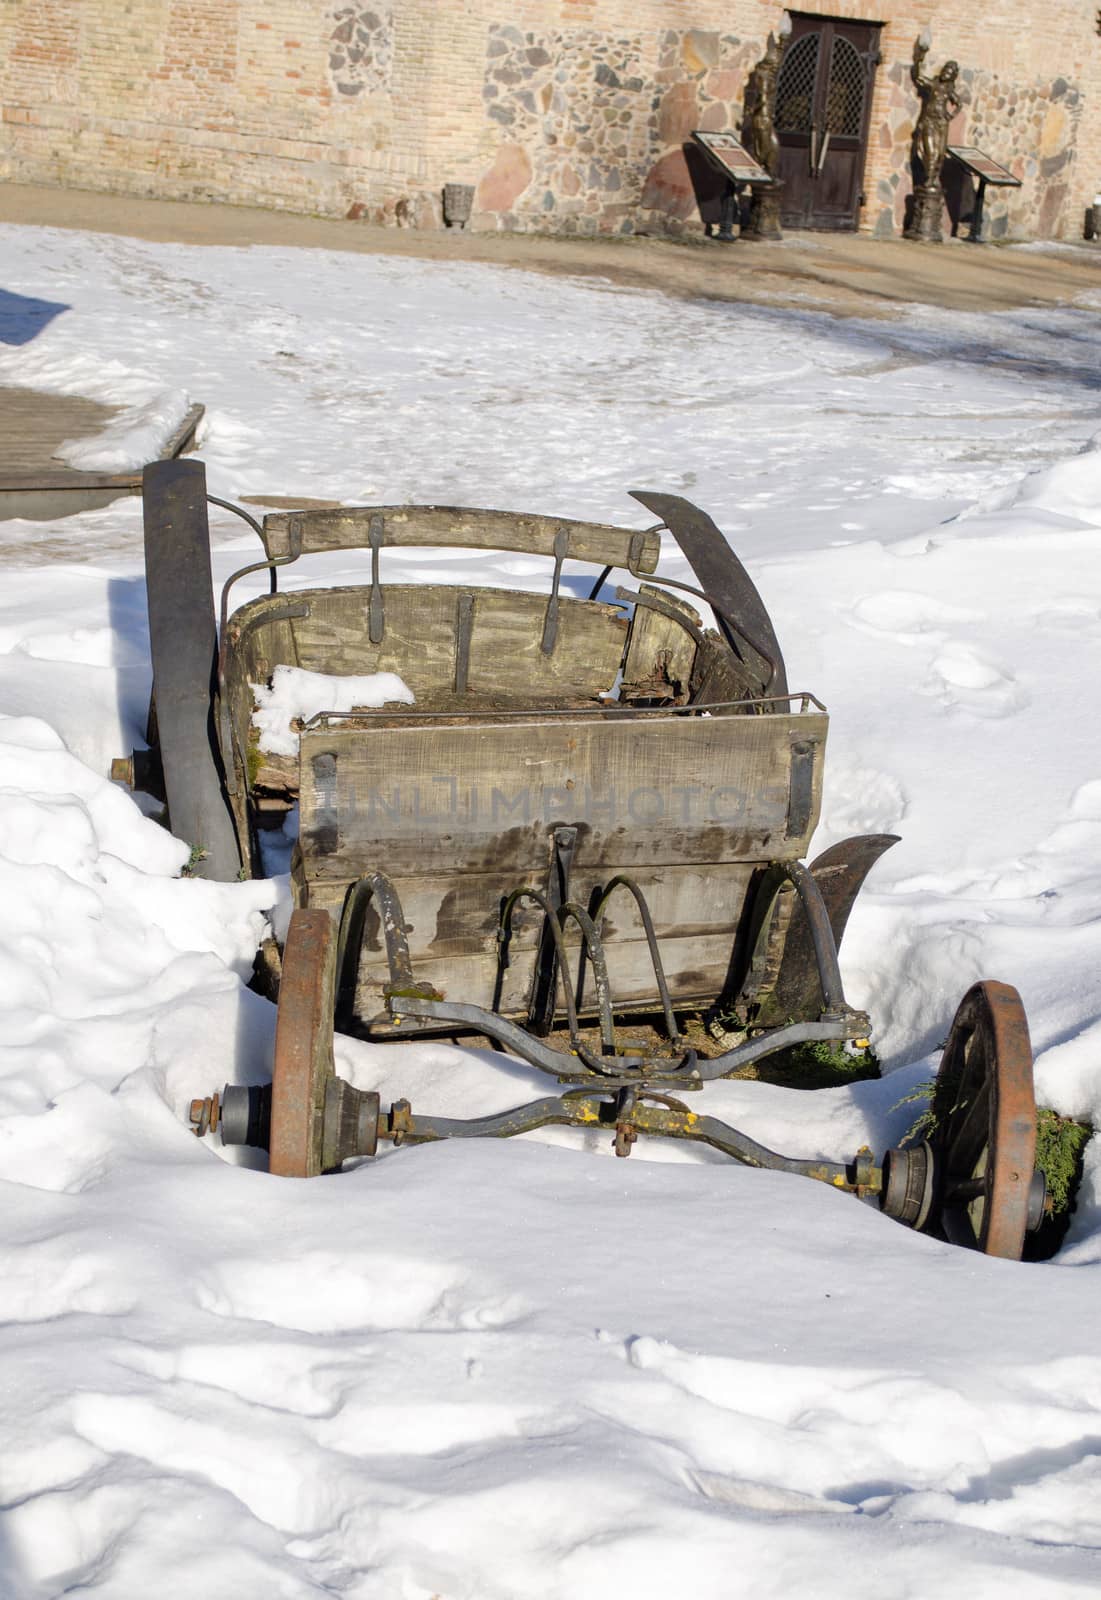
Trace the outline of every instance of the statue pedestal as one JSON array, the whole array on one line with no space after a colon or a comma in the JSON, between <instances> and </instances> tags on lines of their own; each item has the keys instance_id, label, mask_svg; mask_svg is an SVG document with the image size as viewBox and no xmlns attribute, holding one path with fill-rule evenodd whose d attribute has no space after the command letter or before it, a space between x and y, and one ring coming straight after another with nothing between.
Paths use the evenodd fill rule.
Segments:
<instances>
[{"instance_id":1,"label":"statue pedestal","mask_svg":"<svg viewBox=\"0 0 1101 1600\"><path fill-rule=\"evenodd\" d=\"M784 186L780 180L767 186L761 185L752 187L752 197L747 227L742 232L742 239L754 241L781 240L783 236L780 219L782 190Z\"/></svg>"},{"instance_id":2,"label":"statue pedestal","mask_svg":"<svg viewBox=\"0 0 1101 1600\"><path fill-rule=\"evenodd\" d=\"M943 242L942 221L944 203L942 187L939 183L916 185L913 194L913 214L904 234L905 239L920 242Z\"/></svg>"}]
</instances>

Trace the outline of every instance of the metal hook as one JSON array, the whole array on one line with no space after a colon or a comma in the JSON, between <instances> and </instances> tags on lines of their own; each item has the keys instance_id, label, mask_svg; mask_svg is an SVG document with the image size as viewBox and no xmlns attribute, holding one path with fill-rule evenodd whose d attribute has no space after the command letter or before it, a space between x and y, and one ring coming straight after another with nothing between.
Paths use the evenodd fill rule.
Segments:
<instances>
[{"instance_id":1,"label":"metal hook","mask_svg":"<svg viewBox=\"0 0 1101 1600\"><path fill-rule=\"evenodd\" d=\"M553 652L556 641L559 605L559 590L563 564L568 551L569 541L569 530L561 527L555 534L553 550L555 561L551 592L546 609L541 647L542 654L548 655Z\"/></svg>"},{"instance_id":2,"label":"metal hook","mask_svg":"<svg viewBox=\"0 0 1101 1600\"><path fill-rule=\"evenodd\" d=\"M368 534L371 553L371 589L369 605L369 639L372 644L380 644L384 636L384 615L382 591L380 581L380 552L384 539L384 519L379 513L370 517Z\"/></svg>"}]
</instances>

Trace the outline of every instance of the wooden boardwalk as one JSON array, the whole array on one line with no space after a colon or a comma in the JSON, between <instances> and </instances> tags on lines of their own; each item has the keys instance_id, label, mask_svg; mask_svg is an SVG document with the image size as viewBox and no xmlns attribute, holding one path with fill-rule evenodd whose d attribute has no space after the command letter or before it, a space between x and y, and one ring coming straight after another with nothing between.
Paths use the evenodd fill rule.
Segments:
<instances>
[{"instance_id":1,"label":"wooden boardwalk","mask_svg":"<svg viewBox=\"0 0 1101 1600\"><path fill-rule=\"evenodd\" d=\"M71 470L55 458L55 453L66 441L93 436L101 432L120 409L84 397L40 392L25 388L2 388L0 392L0 410L4 419L0 431L0 484L10 476Z\"/></svg>"},{"instance_id":2,"label":"wooden boardwalk","mask_svg":"<svg viewBox=\"0 0 1101 1600\"><path fill-rule=\"evenodd\" d=\"M105 505L122 496L140 492L141 470L112 474L79 471L65 465L54 453L67 441L98 436L121 408L105 405L85 397L48 393L20 387L0 387L0 519L16 517L31 520L48 520ZM189 446L204 407L196 405L166 445L161 458L175 457Z\"/></svg>"}]
</instances>

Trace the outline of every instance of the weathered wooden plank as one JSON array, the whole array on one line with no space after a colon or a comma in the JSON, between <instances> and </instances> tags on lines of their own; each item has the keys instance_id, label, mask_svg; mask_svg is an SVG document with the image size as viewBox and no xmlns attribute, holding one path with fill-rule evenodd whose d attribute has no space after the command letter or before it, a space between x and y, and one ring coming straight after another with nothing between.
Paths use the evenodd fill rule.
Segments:
<instances>
[{"instance_id":1,"label":"weathered wooden plank","mask_svg":"<svg viewBox=\"0 0 1101 1600\"><path fill-rule=\"evenodd\" d=\"M52 466L38 471L24 472L3 472L0 483L5 492L29 492L37 490L68 490L76 492L83 490L116 490L120 493L141 493L142 475L140 471L117 473L86 472Z\"/></svg>"},{"instance_id":2,"label":"weathered wooden plank","mask_svg":"<svg viewBox=\"0 0 1101 1600\"><path fill-rule=\"evenodd\" d=\"M437 586L387 586L382 590L384 630L382 640L373 646L369 636L369 591L360 587L308 592L309 615L295 621L294 634L299 663L306 670L342 675L387 671L399 674L418 697L450 682L454 670L456 595Z\"/></svg>"},{"instance_id":3,"label":"weathered wooden plank","mask_svg":"<svg viewBox=\"0 0 1101 1600\"><path fill-rule=\"evenodd\" d=\"M0 432L0 477L5 486L34 488L45 479L71 479L72 469L63 472L53 454L65 440L95 437L121 410L81 396L57 394L19 386L5 386L3 392L3 428ZM53 487L49 481L41 486Z\"/></svg>"},{"instance_id":4,"label":"weathered wooden plank","mask_svg":"<svg viewBox=\"0 0 1101 1600\"><path fill-rule=\"evenodd\" d=\"M255 771L251 778L254 787L292 797L297 797L299 771L297 758L263 752L258 752Z\"/></svg>"},{"instance_id":5,"label":"weathered wooden plank","mask_svg":"<svg viewBox=\"0 0 1101 1600\"><path fill-rule=\"evenodd\" d=\"M197 429L205 414L205 406L198 403L191 405L183 418L165 442L159 454L159 459L164 460L172 459L184 452L192 444Z\"/></svg>"},{"instance_id":6,"label":"weathered wooden plank","mask_svg":"<svg viewBox=\"0 0 1101 1600\"><path fill-rule=\"evenodd\" d=\"M370 642L367 612L370 591L354 588L311 591L301 597L309 605L309 615L292 621L297 663L308 670L345 675L390 671L402 677L419 701L437 692L454 690L458 653L459 598L466 593L472 600L467 686L472 696L483 690L538 705L552 703L558 696L594 698L612 688L622 659L627 626L621 611L614 606L562 597L559 602L558 634L554 650L545 656L540 649L547 596L485 589L469 590L433 585L393 585L382 587L383 638L377 645Z\"/></svg>"},{"instance_id":7,"label":"weathered wooden plank","mask_svg":"<svg viewBox=\"0 0 1101 1600\"><path fill-rule=\"evenodd\" d=\"M755 698L759 693L756 681L741 662L729 649L716 633L709 630L704 636L703 645L697 650L692 687L692 703L702 705L721 704L731 700Z\"/></svg>"},{"instance_id":8,"label":"weathered wooden plank","mask_svg":"<svg viewBox=\"0 0 1101 1600\"><path fill-rule=\"evenodd\" d=\"M288 595L271 595L258 598L239 608L229 619L227 634L229 646L228 661L238 661L242 673L250 683L267 682L277 664L302 666L289 613L309 603L307 599Z\"/></svg>"},{"instance_id":9,"label":"weathered wooden plank","mask_svg":"<svg viewBox=\"0 0 1101 1600\"><path fill-rule=\"evenodd\" d=\"M64 440L93 437L121 408L107 407L81 397L46 394L23 390L8 390L5 411L5 427L0 439L0 482L6 491L69 489L75 491L113 488L141 492L142 469L119 472L91 471L62 466L52 447L54 438L58 449ZM157 459L169 460L182 453L192 439L206 409L200 404L192 405L181 422L166 441ZM29 469L26 463L41 460L42 466ZM18 470L7 470L13 464Z\"/></svg>"},{"instance_id":10,"label":"weathered wooden plank","mask_svg":"<svg viewBox=\"0 0 1101 1600\"><path fill-rule=\"evenodd\" d=\"M453 727L426 722L364 730L319 727L302 737L301 838L310 878L349 878L377 863L394 873L507 871L519 882L527 873L545 873L552 830L566 824L578 827L577 864L630 870L641 865L794 859L804 853L818 816L827 719L823 713L685 717L653 715L620 722L570 716L487 726Z\"/></svg>"},{"instance_id":11,"label":"weathered wooden plank","mask_svg":"<svg viewBox=\"0 0 1101 1600\"><path fill-rule=\"evenodd\" d=\"M660 697L665 690L683 700L687 698L696 652L696 644L691 634L671 617L643 604L638 604L632 618L629 644L623 670L625 692L633 697L643 697L648 687L652 685L654 698ZM640 594L657 596L665 606L682 613L693 626L700 628L700 618L691 606L654 586L641 585Z\"/></svg>"},{"instance_id":12,"label":"weathered wooden plank","mask_svg":"<svg viewBox=\"0 0 1101 1600\"><path fill-rule=\"evenodd\" d=\"M382 518L383 547L409 545L505 550L553 556L556 536L563 530L569 534L568 558L651 574L655 569L661 552L660 534L554 517L501 511L434 506L375 506L272 513L264 518L264 540L269 556L289 554L291 522L300 530L302 552L306 553L367 546L372 518Z\"/></svg>"},{"instance_id":13,"label":"weathered wooden plank","mask_svg":"<svg viewBox=\"0 0 1101 1600\"><path fill-rule=\"evenodd\" d=\"M296 663L293 635L285 613L299 602L292 596L265 596L240 609L230 620L225 668L225 694L229 729L223 720L220 729L226 767L234 773L236 792L230 794L243 855L250 855L252 871L260 872L260 862L252 857L253 839L247 812L254 784L257 751L252 739L251 718L255 700L253 685L269 678L276 659ZM298 759L291 761L290 793L298 793ZM227 730L233 745L232 751L225 748ZM281 765L281 758L267 758Z\"/></svg>"},{"instance_id":14,"label":"weathered wooden plank","mask_svg":"<svg viewBox=\"0 0 1101 1600\"><path fill-rule=\"evenodd\" d=\"M528 693L533 705L548 704L560 695L596 697L612 690L622 661L628 630L628 619L614 606L559 597L554 649L544 654L541 645L547 597L536 595L507 594L486 590L473 592L473 624L471 633L468 688L471 694L503 692L519 697Z\"/></svg>"}]
</instances>

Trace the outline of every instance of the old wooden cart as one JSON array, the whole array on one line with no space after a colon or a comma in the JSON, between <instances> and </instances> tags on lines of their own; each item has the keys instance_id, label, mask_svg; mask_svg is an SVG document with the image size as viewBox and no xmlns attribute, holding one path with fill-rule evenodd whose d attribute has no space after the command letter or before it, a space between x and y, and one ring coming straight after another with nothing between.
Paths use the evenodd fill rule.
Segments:
<instances>
[{"instance_id":1,"label":"old wooden cart","mask_svg":"<svg viewBox=\"0 0 1101 1600\"><path fill-rule=\"evenodd\" d=\"M1017 1258L1043 1210L1043 1181L1033 1172L1036 1124L1028 1030L1016 991L995 981L977 984L961 1002L941 1065L932 1137L874 1159L868 1148L841 1160L795 1160L768 1150L705 1111L707 1084L806 1041L862 1041L870 1022L846 1002L836 953L856 892L893 835L852 838L803 865L819 810L828 715L812 694L790 692L774 628L757 591L711 519L676 495L635 493L658 523L638 532L553 517L425 506L308 510L247 519L263 540L272 593L229 611L230 578L222 594L220 630L213 610L204 468L191 459L148 467L143 491L155 707L149 748L120 764L137 784L162 785L173 830L199 848L199 870L226 879L260 872L258 834L300 807L292 874L295 907L282 954L272 1086L232 1086L191 1108L197 1131L268 1148L272 1172L309 1177L394 1143L515 1134L549 1124L606 1128L620 1156L643 1134L701 1141L743 1163L798 1173L879 1203L892 1218L989 1253ZM333 1071L333 1028L378 1040L481 1035L547 1073L556 1091L501 1115L446 1120L357 1089ZM302 729L297 762L274 766L255 752L254 691L282 663L342 676L395 671L413 691L416 704L315 715ZM381 582L387 553L407 545L510 551L547 558L548 593ZM369 553L369 584L276 593L276 569L311 553L363 546ZM698 584L655 577L664 531L676 541ZM612 573L624 573L638 585L598 600ZM577 562L598 569L578 598ZM716 626L705 627L691 600L710 607Z\"/></svg>"}]
</instances>

